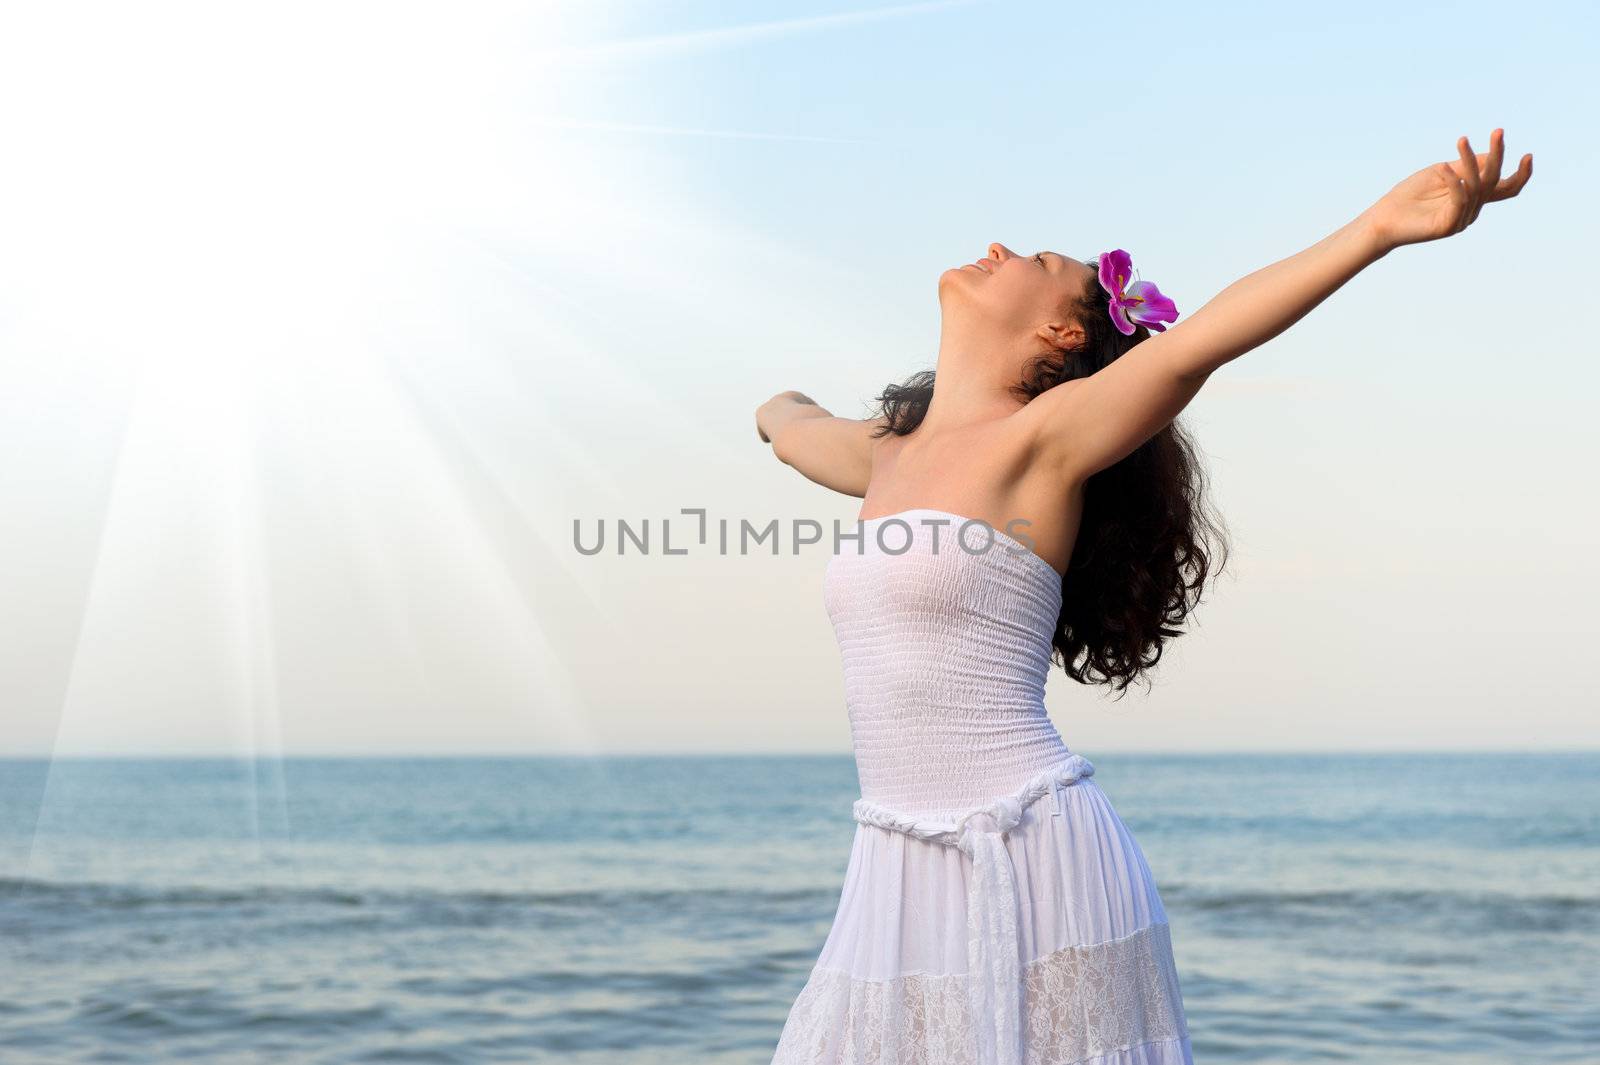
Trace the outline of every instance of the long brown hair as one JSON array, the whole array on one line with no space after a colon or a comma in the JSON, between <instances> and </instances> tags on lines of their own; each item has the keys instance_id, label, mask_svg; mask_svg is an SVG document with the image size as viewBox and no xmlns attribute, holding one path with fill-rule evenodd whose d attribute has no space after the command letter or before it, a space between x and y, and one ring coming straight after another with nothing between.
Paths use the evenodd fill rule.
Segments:
<instances>
[{"instance_id":1,"label":"long brown hair","mask_svg":"<svg viewBox=\"0 0 1600 1065\"><path fill-rule=\"evenodd\" d=\"M1206 499L1206 476L1193 440L1176 419L1120 461L1094 474L1086 483L1083 517L1063 584L1063 602L1053 638L1054 660L1079 684L1107 684L1119 694L1146 674L1159 662L1165 642L1182 634L1181 625L1199 602L1207 578L1221 572L1228 552L1225 529ZM1116 329L1109 315L1109 296L1097 283L1073 307L1087 337L1080 348L1048 352L1031 360L1013 391L1024 403L1061 383L1090 376L1151 335L1143 324L1128 336ZM935 372L925 369L900 384L889 384L876 399L877 413L886 422L873 435L908 435L922 423L932 398Z\"/></svg>"}]
</instances>

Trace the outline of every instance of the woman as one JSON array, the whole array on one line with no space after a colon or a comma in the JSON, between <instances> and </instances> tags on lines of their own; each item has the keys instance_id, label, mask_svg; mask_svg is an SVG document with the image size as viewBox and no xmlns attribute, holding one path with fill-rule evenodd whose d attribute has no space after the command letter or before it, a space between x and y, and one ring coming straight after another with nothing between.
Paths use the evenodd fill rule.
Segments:
<instances>
[{"instance_id":1,"label":"woman","mask_svg":"<svg viewBox=\"0 0 1600 1065\"><path fill-rule=\"evenodd\" d=\"M773 1065L1016 1063L1173 1065L1193 1060L1165 911L1142 851L1091 777L1093 765L1064 745L1043 708L1044 681L1054 660L1076 681L1124 689L1154 666L1220 560L1221 534L1203 504L1201 469L1175 418L1217 368L1271 339L1392 248L1454 235L1475 221L1483 204L1514 197L1531 177L1531 154L1502 181L1503 130L1480 156L1460 137L1457 159L1421 169L1317 245L1238 280L1183 322L1154 285L1130 280L1130 259L1121 249L1084 262L1051 251L1022 256L994 243L985 258L940 276L942 331L936 371L886 389L873 419L836 418L798 392L781 393L757 409L758 436L810 480L863 500L859 541L842 541L825 574L825 602L839 642L862 798L855 804L856 834L833 928L781 1034Z\"/></svg>"}]
</instances>

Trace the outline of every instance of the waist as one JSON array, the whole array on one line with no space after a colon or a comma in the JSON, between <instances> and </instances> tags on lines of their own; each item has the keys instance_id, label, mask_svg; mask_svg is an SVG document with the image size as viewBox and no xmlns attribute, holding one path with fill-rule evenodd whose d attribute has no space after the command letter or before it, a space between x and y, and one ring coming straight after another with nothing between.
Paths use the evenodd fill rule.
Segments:
<instances>
[{"instance_id":1,"label":"waist","mask_svg":"<svg viewBox=\"0 0 1600 1065\"><path fill-rule=\"evenodd\" d=\"M970 808L1014 790L1023 781L1069 758L1071 753L1042 706L1031 712L1001 716L923 717L896 715L884 719L852 717L853 746L862 798L907 812L922 813Z\"/></svg>"},{"instance_id":2,"label":"waist","mask_svg":"<svg viewBox=\"0 0 1600 1065\"><path fill-rule=\"evenodd\" d=\"M1092 776L1095 770L1091 762L1079 754L1071 753L970 807L918 812L897 809L888 804L863 797L852 805L855 821L901 832L917 838L959 847L970 854L970 831L987 831L1003 835L1017 825L1026 809L1045 795L1059 795L1060 789L1074 785Z\"/></svg>"}]
</instances>

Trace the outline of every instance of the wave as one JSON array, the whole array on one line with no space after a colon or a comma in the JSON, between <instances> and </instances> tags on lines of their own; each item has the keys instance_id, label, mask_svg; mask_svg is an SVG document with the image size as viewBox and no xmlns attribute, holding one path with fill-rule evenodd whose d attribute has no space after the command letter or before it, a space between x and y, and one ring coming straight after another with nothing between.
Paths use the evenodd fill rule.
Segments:
<instances>
[{"instance_id":1,"label":"wave","mask_svg":"<svg viewBox=\"0 0 1600 1065\"><path fill-rule=\"evenodd\" d=\"M112 882L70 881L0 877L0 903L18 898L78 902L98 907L135 908L147 906L220 906L259 903L315 904L354 907L431 902L491 906L539 906L583 908L612 905L670 905L690 900L744 902L760 902L764 904L802 903L837 897L838 888L760 890L729 888L581 889L558 891L447 891L420 889L388 890L359 890L271 885L228 887L138 885Z\"/></svg>"},{"instance_id":2,"label":"wave","mask_svg":"<svg viewBox=\"0 0 1600 1065\"><path fill-rule=\"evenodd\" d=\"M1481 929L1566 932L1600 927L1600 895L1561 892L1520 894L1463 888L1320 889L1293 891L1210 889L1174 883L1160 888L1163 898L1175 913L1191 912L1200 918L1255 925L1284 921L1300 925L1317 921L1344 922L1353 917L1434 926L1442 923Z\"/></svg>"},{"instance_id":3,"label":"wave","mask_svg":"<svg viewBox=\"0 0 1600 1065\"><path fill-rule=\"evenodd\" d=\"M388 909L395 907L453 910L533 909L575 916L587 911L677 913L719 910L804 918L829 909L837 900L838 888L760 888L698 887L618 889L579 888L543 891L396 889L353 889L322 886L250 885L226 887L57 881L34 878L0 878L0 904L33 902L52 908L92 907L101 911L153 908L262 906ZM1162 896L1174 911L1225 919L1336 919L1344 915L1412 913L1430 916L1482 916L1510 927L1564 929L1600 923L1600 896L1559 892L1521 895L1459 888L1318 889L1295 891L1215 889L1177 882L1161 886Z\"/></svg>"}]
</instances>

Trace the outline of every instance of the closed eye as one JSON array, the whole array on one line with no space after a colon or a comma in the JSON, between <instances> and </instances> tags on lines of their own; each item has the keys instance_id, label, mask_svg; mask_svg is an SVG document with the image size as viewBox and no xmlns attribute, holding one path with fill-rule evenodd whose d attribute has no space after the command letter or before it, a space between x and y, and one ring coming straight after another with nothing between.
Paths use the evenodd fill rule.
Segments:
<instances>
[{"instance_id":1,"label":"closed eye","mask_svg":"<svg viewBox=\"0 0 1600 1065\"><path fill-rule=\"evenodd\" d=\"M1042 258L1042 253L1036 253L1033 258L1041 267L1045 267L1045 264Z\"/></svg>"}]
</instances>

